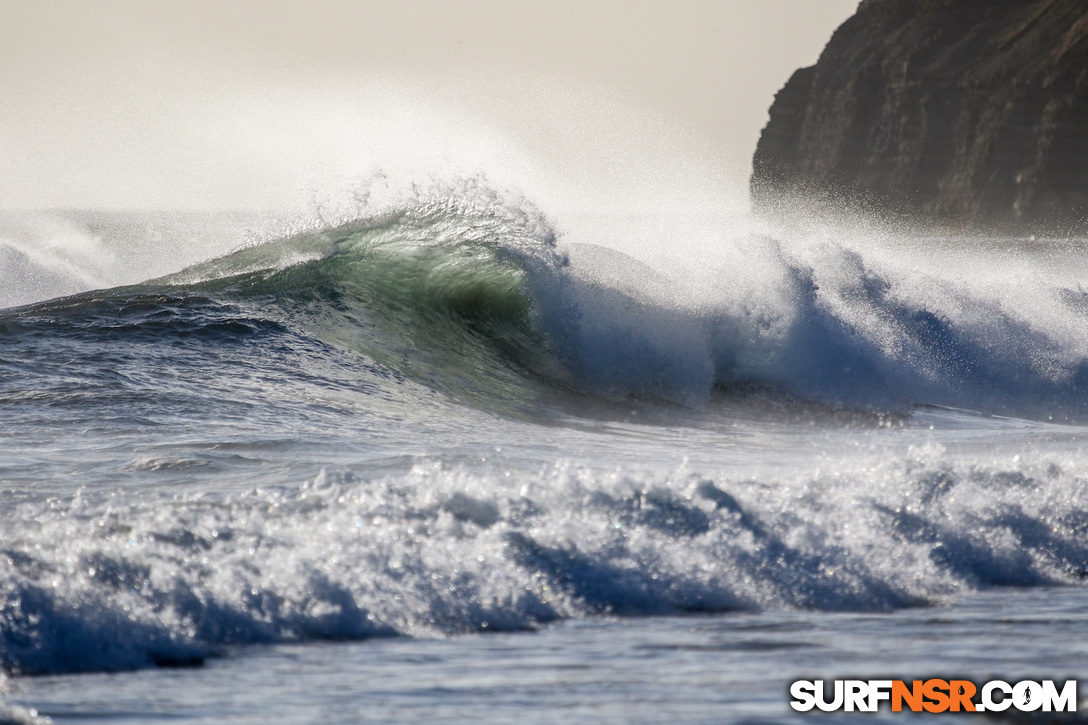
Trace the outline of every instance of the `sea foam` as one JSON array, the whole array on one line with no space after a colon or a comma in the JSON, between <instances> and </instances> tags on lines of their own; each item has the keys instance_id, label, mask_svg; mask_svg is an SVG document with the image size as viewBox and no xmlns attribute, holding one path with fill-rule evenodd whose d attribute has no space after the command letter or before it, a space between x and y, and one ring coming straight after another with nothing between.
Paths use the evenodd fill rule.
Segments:
<instances>
[{"instance_id":1,"label":"sea foam","mask_svg":"<svg viewBox=\"0 0 1088 725\"><path fill-rule=\"evenodd\" d=\"M502 466L484 470L421 461L403 474L367 479L347 468L325 469L300 486L272 486L230 496L148 493L121 503L109 497L52 497L18 504L13 520L36 523L4 531L0 656L4 669L28 673L104 670L198 663L231 645L401 635L427 636L531 628L558 618L786 608L877 611L937 602L980 587L1070 584L1088 575L1088 548L1082 543L1088 508L1079 456L957 464L944 459L942 451L923 446L907 455L826 460L818 469L802 470L769 484L753 479L683 472L610 473L570 462L534 473Z\"/></svg>"}]
</instances>

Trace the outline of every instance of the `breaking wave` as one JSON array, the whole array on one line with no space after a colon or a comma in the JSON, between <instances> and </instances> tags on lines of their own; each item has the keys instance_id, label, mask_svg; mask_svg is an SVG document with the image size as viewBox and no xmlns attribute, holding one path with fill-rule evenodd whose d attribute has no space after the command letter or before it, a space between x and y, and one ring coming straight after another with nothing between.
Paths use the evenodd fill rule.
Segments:
<instances>
[{"instance_id":1,"label":"breaking wave","mask_svg":"<svg viewBox=\"0 0 1088 725\"><path fill-rule=\"evenodd\" d=\"M349 469L325 470L301 486L268 486L231 496L162 494L123 504L86 495L20 504L11 511L36 526L4 534L0 556L4 596L0 608L0 666L20 674L194 665L232 645L321 639L334 640L400 635L424 636L529 629L559 618L601 615L630 616L779 608L875 612L931 604L980 587L1058 585L1079 582L1088 574L1088 489L1082 476L1049 459L1020 466L960 466L941 463L934 451L921 449L906 457L796 477L770 486L755 481L677 473L665 477L609 476L576 466L559 466L543 475L496 470L483 473L421 460L397 475L367 479Z\"/></svg>"},{"instance_id":2,"label":"breaking wave","mask_svg":"<svg viewBox=\"0 0 1088 725\"><path fill-rule=\"evenodd\" d=\"M961 274L914 269L909 251L896 261L835 240L805 246L759 235L740 241L742 269L719 269L711 285L663 273L621 252L588 244L563 244L545 218L526 201L512 202L485 188L473 187L457 195L423 200L371 216L264 243L139 286L106 290L5 315L5 325L17 327L33 317L62 309L65 315L98 314L111 304L118 311L153 303L157 296L171 301L157 314L124 322L152 335L165 317L192 318L189 299L200 314L222 304L215 326L240 309L408 374L444 392L491 400L538 396L541 385L607 398L635 397L703 407L716 391L761 391L837 407L907 411L914 405L946 405L988 413L1054 420L1082 420L1088 408L1088 292L1069 280L995 279L979 273L1003 253L979 248L966 255L978 265Z\"/></svg>"}]
</instances>

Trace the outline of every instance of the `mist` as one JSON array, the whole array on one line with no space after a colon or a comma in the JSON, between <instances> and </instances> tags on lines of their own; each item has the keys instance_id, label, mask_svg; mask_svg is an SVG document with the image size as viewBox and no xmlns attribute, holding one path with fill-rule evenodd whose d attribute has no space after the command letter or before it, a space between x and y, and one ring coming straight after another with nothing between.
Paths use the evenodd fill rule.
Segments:
<instances>
[{"instance_id":1,"label":"mist","mask_svg":"<svg viewBox=\"0 0 1088 725\"><path fill-rule=\"evenodd\" d=\"M774 93L796 67L814 62L829 33L855 8L854 0L778 0L753 6L702 0L677 4L620 2L515 4L494 1L381 3L373 2L144 4L119 0L91 5L61 0L15 6L0 36L0 87L7 101L0 113L0 140L6 161L0 176L0 206L9 209L81 208L308 211L340 206L376 173L401 175L417 183L430 177L484 173L496 184L516 183L548 207L641 208L664 189L683 186L713 195L745 189L752 150ZM703 205L696 193L685 204Z\"/></svg>"}]
</instances>

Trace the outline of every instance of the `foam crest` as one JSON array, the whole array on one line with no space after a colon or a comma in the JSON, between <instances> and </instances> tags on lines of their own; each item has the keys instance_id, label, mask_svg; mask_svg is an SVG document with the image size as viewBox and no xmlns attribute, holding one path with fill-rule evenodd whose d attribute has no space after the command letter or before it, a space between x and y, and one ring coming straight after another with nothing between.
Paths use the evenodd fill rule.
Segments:
<instances>
[{"instance_id":1,"label":"foam crest","mask_svg":"<svg viewBox=\"0 0 1088 725\"><path fill-rule=\"evenodd\" d=\"M428 636L529 628L557 618L776 608L877 611L928 603L989 586L1036 586L1078 582L1088 575L1088 550L1082 540L1088 520L1088 495L1077 456L954 464L938 449L920 448L905 456L844 459L789 476L773 487L745 478L684 472L609 473L566 462L536 473L502 467L469 469L421 460L408 472L366 481L348 468L327 468L300 486L271 486L232 496L144 494L126 501L91 495L23 501L7 519L34 523L5 530L0 539L0 656L4 669L25 673L123 669L162 665L189 665L240 644L403 635Z\"/></svg>"},{"instance_id":2,"label":"foam crest","mask_svg":"<svg viewBox=\"0 0 1088 725\"><path fill-rule=\"evenodd\" d=\"M550 271L548 278L531 277L537 324L543 329L554 352L572 370L579 385L598 395L658 398L698 407L706 404L714 381L714 364L708 344L707 328L696 312L672 294L669 280L641 262L607 248L588 245L567 245L569 267Z\"/></svg>"},{"instance_id":3,"label":"foam crest","mask_svg":"<svg viewBox=\"0 0 1088 725\"><path fill-rule=\"evenodd\" d=\"M824 246L817 254L787 262L794 281L795 320L786 355L800 365L781 377L801 392L843 402L865 404L936 403L1025 416L1080 416L1085 403L1077 385L1088 364L1083 333L1067 326L1081 294L1053 279L1040 289L1031 285L1039 280L1000 279L984 274L966 276L912 264L910 254L890 259L886 253L854 249L840 244ZM960 251L983 270L999 256L987 248ZM927 247L941 244L938 240L917 243Z\"/></svg>"},{"instance_id":4,"label":"foam crest","mask_svg":"<svg viewBox=\"0 0 1088 725\"><path fill-rule=\"evenodd\" d=\"M1048 245L1010 240L1013 252L1000 245L916 237L840 238L801 234L781 239L757 236L737 240L717 257L710 254L705 269L663 272L613 250L569 244L570 273L549 292L565 304L538 294L536 304L555 313L544 324L563 357L592 387L664 398L691 405L704 403L712 387L757 386L834 406L905 410L916 404L940 404L1026 417L1083 420L1086 402L1082 382L1088 373L1088 337L1082 332L1086 295L1068 271L1079 264L1075 250L1057 242Z\"/></svg>"}]
</instances>

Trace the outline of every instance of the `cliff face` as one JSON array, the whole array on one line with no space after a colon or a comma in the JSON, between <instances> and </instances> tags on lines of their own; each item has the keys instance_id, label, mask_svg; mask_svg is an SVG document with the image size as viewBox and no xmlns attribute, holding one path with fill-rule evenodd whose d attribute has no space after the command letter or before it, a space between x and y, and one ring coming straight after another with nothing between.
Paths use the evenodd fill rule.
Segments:
<instances>
[{"instance_id":1,"label":"cliff face","mask_svg":"<svg viewBox=\"0 0 1088 725\"><path fill-rule=\"evenodd\" d=\"M855 15L836 31L815 66L798 70L777 95L755 153L752 189L757 206L769 206L781 191L846 198L867 206L953 229L1086 230L1088 217L1088 3L1083 0L862 0Z\"/></svg>"}]
</instances>

